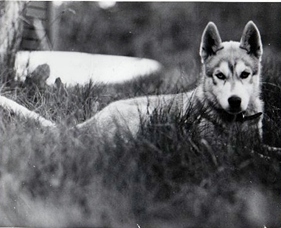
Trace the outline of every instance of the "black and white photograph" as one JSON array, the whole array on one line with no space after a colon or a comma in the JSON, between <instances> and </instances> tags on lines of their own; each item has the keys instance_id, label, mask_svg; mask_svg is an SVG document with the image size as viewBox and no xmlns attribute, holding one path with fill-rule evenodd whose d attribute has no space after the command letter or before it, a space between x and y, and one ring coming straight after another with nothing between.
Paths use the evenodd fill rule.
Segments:
<instances>
[{"instance_id":1,"label":"black and white photograph","mask_svg":"<svg viewBox=\"0 0 281 228\"><path fill-rule=\"evenodd\" d=\"M0 227L78 227L111 228L281 228L281 2L136 1L13 1L0 1Z\"/></svg>"}]
</instances>

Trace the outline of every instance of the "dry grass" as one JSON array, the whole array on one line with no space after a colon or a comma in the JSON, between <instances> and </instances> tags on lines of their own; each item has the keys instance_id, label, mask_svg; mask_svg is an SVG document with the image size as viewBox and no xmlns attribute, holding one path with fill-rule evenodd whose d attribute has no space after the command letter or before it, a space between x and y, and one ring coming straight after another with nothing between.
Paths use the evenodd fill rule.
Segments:
<instances>
[{"instance_id":1,"label":"dry grass","mask_svg":"<svg viewBox=\"0 0 281 228\"><path fill-rule=\"evenodd\" d=\"M274 154L267 158L260 156L264 152L259 142L249 142L237 139L235 144L219 143L219 139L213 138L212 143L202 140L196 133L196 125L192 124L188 125L189 116L181 117L176 113L167 112L155 113L147 127L143 126L137 139L124 140L116 135L113 144L104 139L94 137L94 132L78 132L70 127L87 119L111 101L123 98L146 94L185 91L190 85L181 81L172 86L168 78L156 75L153 77L136 80L123 85L107 85L90 83L83 87L67 88L65 94L55 88L33 91L28 87L3 88L2 93L59 124L59 132L55 134L49 130L42 128L31 121L18 118L2 110L0 125L1 184L0 217L0 226L75 226L108 227L149 227L260 227L275 227L281 225L280 210L281 173L280 158ZM280 96L281 84L279 75L281 71L279 63L267 61L264 65L263 95L265 102L265 142L271 145L280 146L281 124Z\"/></svg>"}]
</instances>

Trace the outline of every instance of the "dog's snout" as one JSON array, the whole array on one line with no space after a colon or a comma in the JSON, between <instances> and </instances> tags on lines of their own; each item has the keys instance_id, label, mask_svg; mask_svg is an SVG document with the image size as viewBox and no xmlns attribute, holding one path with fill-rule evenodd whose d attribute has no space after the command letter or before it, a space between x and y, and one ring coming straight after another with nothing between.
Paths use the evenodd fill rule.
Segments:
<instances>
[{"instance_id":1,"label":"dog's snout","mask_svg":"<svg viewBox=\"0 0 281 228\"><path fill-rule=\"evenodd\" d=\"M231 96L228 100L228 102L231 108L235 109L239 109L241 104L241 98L237 96L233 95L235 96Z\"/></svg>"}]
</instances>

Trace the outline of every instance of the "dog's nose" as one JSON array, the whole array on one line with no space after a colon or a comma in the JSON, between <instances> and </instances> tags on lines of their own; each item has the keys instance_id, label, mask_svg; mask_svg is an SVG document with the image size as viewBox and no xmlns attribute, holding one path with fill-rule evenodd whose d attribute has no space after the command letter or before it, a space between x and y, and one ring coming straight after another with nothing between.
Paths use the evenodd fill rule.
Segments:
<instances>
[{"instance_id":1,"label":"dog's nose","mask_svg":"<svg viewBox=\"0 0 281 228\"><path fill-rule=\"evenodd\" d=\"M228 100L228 102L231 108L235 109L239 109L241 104L241 98L235 95L231 96Z\"/></svg>"}]
</instances>

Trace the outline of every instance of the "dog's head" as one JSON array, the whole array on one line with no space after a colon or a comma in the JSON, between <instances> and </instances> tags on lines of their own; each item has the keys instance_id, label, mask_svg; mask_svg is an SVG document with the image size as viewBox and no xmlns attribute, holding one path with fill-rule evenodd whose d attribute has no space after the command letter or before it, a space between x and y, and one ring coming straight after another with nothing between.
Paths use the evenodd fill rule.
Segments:
<instances>
[{"instance_id":1,"label":"dog's head","mask_svg":"<svg viewBox=\"0 0 281 228\"><path fill-rule=\"evenodd\" d=\"M204 84L204 93L206 94L205 98L213 104L217 109L222 109L231 114L237 114L247 110L250 102L255 102L256 99L259 99L260 88L260 63L263 50L259 31L254 23L251 21L246 24L240 42L235 42L231 41L227 42L222 42L217 28L215 24L211 22L209 22L204 31L202 37L200 51L201 60L203 64Z\"/></svg>"}]
</instances>

